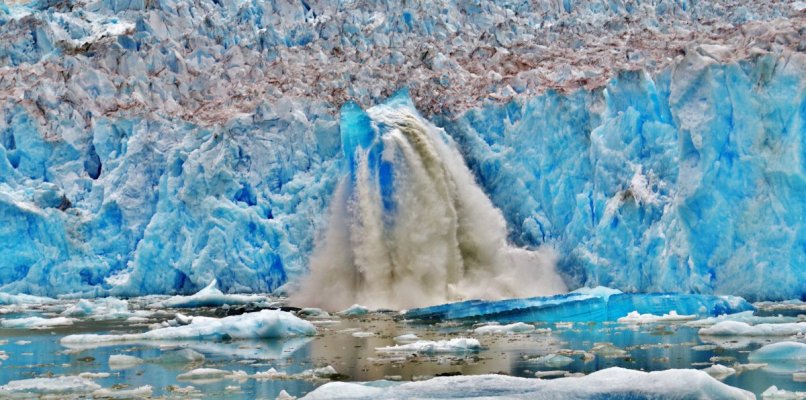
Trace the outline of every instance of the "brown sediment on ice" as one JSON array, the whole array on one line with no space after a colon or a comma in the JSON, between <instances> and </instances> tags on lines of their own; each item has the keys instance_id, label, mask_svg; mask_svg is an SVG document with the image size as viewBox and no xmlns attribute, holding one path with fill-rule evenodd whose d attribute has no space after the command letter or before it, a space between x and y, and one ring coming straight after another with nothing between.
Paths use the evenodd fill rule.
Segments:
<instances>
[{"instance_id":1,"label":"brown sediment on ice","mask_svg":"<svg viewBox=\"0 0 806 400\"><path fill-rule=\"evenodd\" d=\"M620 70L644 70L653 75L681 61L685 54L694 52L724 64L768 55L784 62L803 62L806 49L806 3L770 1L742 2L723 0L681 7L676 1L658 1L647 3L579 1L568 9L558 0L497 5L490 2L458 5L447 1L398 3L354 2L339 6L325 2L302 3L270 2L218 2L196 0L184 2L148 1L119 11L103 2L62 2L29 15L19 14L0 28L0 108L7 110L20 106L44 123L50 115L74 114L88 125L99 116L122 117L158 115L205 125L220 124L283 98L308 99L336 106L351 98L367 106L406 86L418 107L426 113L455 114L483 104L533 96L551 90L562 92L602 87ZM40 49L45 39L52 44L53 51ZM116 18L116 29L109 28L110 18Z\"/></svg>"}]
</instances>

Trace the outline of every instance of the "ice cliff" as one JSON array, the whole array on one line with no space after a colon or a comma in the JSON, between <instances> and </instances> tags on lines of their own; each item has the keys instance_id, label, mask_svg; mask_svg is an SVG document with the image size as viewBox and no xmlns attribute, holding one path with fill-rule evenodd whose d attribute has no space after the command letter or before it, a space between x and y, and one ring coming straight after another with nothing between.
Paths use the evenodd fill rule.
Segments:
<instances>
[{"instance_id":1,"label":"ice cliff","mask_svg":"<svg viewBox=\"0 0 806 400\"><path fill-rule=\"evenodd\" d=\"M196 292L215 278L224 292L272 291L305 275L315 243L326 227L328 205L344 172L338 109L349 98L368 108L405 86L419 111L453 138L483 190L506 218L509 241L522 247L553 246L559 255L559 270L570 287L602 284L628 291L670 291L737 294L757 300L806 297L806 36L806 6L803 2L577 1L421 3L198 0L37 0L0 3L0 291L38 294L125 295Z\"/></svg>"}]
</instances>

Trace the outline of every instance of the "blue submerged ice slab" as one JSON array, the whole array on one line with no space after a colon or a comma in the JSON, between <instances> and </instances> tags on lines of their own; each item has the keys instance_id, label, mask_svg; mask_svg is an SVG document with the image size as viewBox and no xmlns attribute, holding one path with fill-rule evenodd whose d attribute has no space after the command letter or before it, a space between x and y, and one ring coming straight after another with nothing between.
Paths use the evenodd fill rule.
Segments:
<instances>
[{"instance_id":1,"label":"blue submerged ice slab","mask_svg":"<svg viewBox=\"0 0 806 400\"><path fill-rule=\"evenodd\" d=\"M751 310L755 308L744 299L733 296L719 296L692 294L615 294L604 296L579 293L570 293L563 295L492 301L473 300L409 310L404 314L406 318L429 320L448 320L461 319L503 322L591 322L614 321L634 311L644 314L664 315L674 311L681 315L696 315L702 318Z\"/></svg>"}]
</instances>

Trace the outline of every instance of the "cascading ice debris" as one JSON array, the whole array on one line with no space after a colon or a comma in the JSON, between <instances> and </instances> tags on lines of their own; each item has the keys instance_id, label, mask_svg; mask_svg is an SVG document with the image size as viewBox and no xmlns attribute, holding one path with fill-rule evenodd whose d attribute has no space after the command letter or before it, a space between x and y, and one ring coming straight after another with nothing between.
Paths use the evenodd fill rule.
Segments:
<instances>
[{"instance_id":1,"label":"cascading ice debris","mask_svg":"<svg viewBox=\"0 0 806 400\"><path fill-rule=\"evenodd\" d=\"M341 131L345 165L345 176L334 195L328 229L311 262L311 274L296 297L303 303L336 310L355 303L376 307L406 308L468 298L496 299L562 293L567 288L555 270L551 250L532 251L510 247L506 242L507 231L504 219L477 184L451 139L442 131L421 117L404 91L365 112L355 103L348 103L341 108Z\"/></svg>"}]
</instances>

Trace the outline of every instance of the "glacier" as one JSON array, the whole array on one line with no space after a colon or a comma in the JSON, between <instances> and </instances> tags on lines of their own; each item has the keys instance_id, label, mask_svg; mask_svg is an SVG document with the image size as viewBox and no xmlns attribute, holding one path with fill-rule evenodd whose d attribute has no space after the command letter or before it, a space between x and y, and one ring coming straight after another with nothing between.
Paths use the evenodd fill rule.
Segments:
<instances>
[{"instance_id":1,"label":"glacier","mask_svg":"<svg viewBox=\"0 0 806 400\"><path fill-rule=\"evenodd\" d=\"M796 3L761 1L734 7L729 2L643 1L436 2L429 6L383 2L302 2L223 0L85 0L13 0L0 6L0 291L45 296L124 296L195 293L215 279L221 292L288 292L308 274L311 254L328 227L328 210L344 173L343 132L337 109L349 99L366 110L406 86L419 113L453 140L478 184L506 221L508 242L526 249L554 248L559 272L568 288L603 285L629 292L673 292L738 295L753 300L806 299L806 63L803 33L806 17Z\"/></svg>"}]
</instances>

